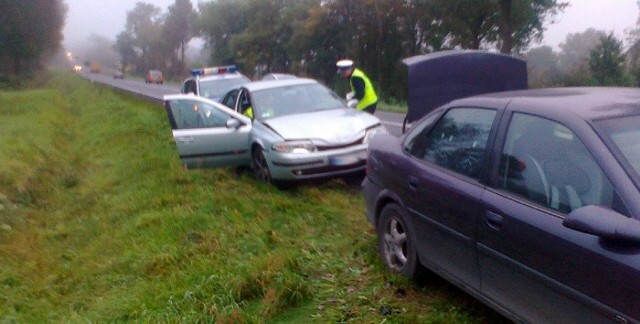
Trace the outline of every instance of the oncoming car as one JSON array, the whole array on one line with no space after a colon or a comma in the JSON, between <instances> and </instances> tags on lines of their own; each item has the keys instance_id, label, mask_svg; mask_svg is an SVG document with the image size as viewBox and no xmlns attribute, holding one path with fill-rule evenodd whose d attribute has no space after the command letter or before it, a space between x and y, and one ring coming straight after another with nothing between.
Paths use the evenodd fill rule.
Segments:
<instances>
[{"instance_id":1,"label":"oncoming car","mask_svg":"<svg viewBox=\"0 0 640 324\"><path fill-rule=\"evenodd\" d=\"M165 96L164 100L181 160L188 167L250 166L259 179L278 185L297 180L345 175L364 171L368 141L374 134L386 132L379 119L372 115L347 108L336 93L312 79L290 79L288 80L264 81L248 83L237 89L230 91L223 99L224 106L206 98L190 95L177 95ZM247 109L252 110L252 117L246 116Z\"/></svg>"},{"instance_id":2,"label":"oncoming car","mask_svg":"<svg viewBox=\"0 0 640 324\"><path fill-rule=\"evenodd\" d=\"M181 89L181 93L186 94L190 93L217 101L230 90L238 87L246 83L250 82L250 79L238 72L236 66L231 65L229 66L221 66L199 69L195 69L191 71L192 76L188 78L184 81Z\"/></svg>"},{"instance_id":3,"label":"oncoming car","mask_svg":"<svg viewBox=\"0 0 640 324\"><path fill-rule=\"evenodd\" d=\"M164 78L162 72L158 70L150 70L147 74L145 78L145 83L152 84L163 84L164 82Z\"/></svg>"},{"instance_id":4,"label":"oncoming car","mask_svg":"<svg viewBox=\"0 0 640 324\"><path fill-rule=\"evenodd\" d=\"M411 277L420 276L426 267L517 322L544 323L623 323L640 321L639 293L640 285L640 90L628 88L558 88L491 93L452 101L416 121L405 135L398 137L381 135L373 138L369 146L367 175L363 183L367 219L376 227L379 250L383 260L390 269Z\"/></svg>"}]
</instances>

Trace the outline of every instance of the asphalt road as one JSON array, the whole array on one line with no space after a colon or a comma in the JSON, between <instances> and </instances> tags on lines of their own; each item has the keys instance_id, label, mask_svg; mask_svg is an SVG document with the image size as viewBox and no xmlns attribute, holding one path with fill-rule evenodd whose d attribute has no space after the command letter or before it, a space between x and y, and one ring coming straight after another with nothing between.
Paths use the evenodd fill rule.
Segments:
<instances>
[{"instance_id":1,"label":"asphalt road","mask_svg":"<svg viewBox=\"0 0 640 324\"><path fill-rule=\"evenodd\" d=\"M92 81L110 85L111 86L137 95L142 98L162 104L163 96L167 94L175 94L180 92L180 86L173 84L165 84L161 85L155 84L147 84L140 80L124 79L115 79L110 75L104 74L95 74L82 72L82 76ZM402 135L402 125L405 114L386 112L378 110L375 114L385 126L391 134L398 135Z\"/></svg>"}]
</instances>

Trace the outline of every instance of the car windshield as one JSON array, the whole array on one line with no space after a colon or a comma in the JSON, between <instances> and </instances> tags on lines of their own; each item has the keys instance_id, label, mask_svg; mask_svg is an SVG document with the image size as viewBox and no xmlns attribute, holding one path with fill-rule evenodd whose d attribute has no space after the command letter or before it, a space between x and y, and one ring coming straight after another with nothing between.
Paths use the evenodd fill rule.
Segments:
<instances>
[{"instance_id":1,"label":"car windshield","mask_svg":"<svg viewBox=\"0 0 640 324\"><path fill-rule=\"evenodd\" d=\"M204 97L211 98L217 98L221 97L230 90L251 81L245 77L239 77L237 78L229 78L212 80L204 81L200 81L200 95Z\"/></svg>"},{"instance_id":2,"label":"car windshield","mask_svg":"<svg viewBox=\"0 0 640 324\"><path fill-rule=\"evenodd\" d=\"M605 131L606 135L610 138L632 168L636 172L636 176L640 176L640 116L628 116L626 117L610 119L597 122L598 126Z\"/></svg>"},{"instance_id":3,"label":"car windshield","mask_svg":"<svg viewBox=\"0 0 640 324\"><path fill-rule=\"evenodd\" d=\"M320 84L301 84L267 89L253 92L252 97L253 107L258 118L264 119L294 114L306 113L316 111L340 108L344 108L345 106L341 99L335 92Z\"/></svg>"}]
</instances>

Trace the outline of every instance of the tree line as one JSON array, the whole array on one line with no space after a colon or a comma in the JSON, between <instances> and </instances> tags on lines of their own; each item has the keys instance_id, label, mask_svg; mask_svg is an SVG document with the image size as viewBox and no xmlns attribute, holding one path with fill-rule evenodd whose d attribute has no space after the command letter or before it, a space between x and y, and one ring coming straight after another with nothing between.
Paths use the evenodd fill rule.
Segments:
<instances>
[{"instance_id":1,"label":"tree line","mask_svg":"<svg viewBox=\"0 0 640 324\"><path fill-rule=\"evenodd\" d=\"M625 50L622 41L614 36L613 33L590 28L581 33L576 33L567 35L564 42L559 45L560 50L556 51L549 46L543 46L530 49L523 55L527 62L530 87L581 86L640 86L640 40L638 32L632 31L629 35L629 40L632 45L629 49Z\"/></svg>"},{"instance_id":2,"label":"tree line","mask_svg":"<svg viewBox=\"0 0 640 324\"><path fill-rule=\"evenodd\" d=\"M349 57L371 77L384 98L406 99L406 69L401 60L411 56L451 49L479 49L499 52L523 57L529 62L530 82L532 87L551 86L603 85L638 85L640 81L640 27L629 32L630 49L624 51L622 42L611 33L591 29L581 33L568 35L559 53L548 47L530 48L536 41L540 41L546 28L569 4L558 0L267 0L217 0L199 3L198 10L191 11L190 0L176 0L174 7L184 7L182 16L173 20L182 22L183 32L179 33L184 41L197 36L203 38L210 53L208 60L211 64L235 64L253 79L269 72L286 72L311 77L334 86L346 86L345 82L339 82L335 72L335 61ZM128 29L136 39L145 38ZM135 9L129 17L141 17ZM174 15L170 7L168 17Z\"/></svg>"},{"instance_id":3,"label":"tree line","mask_svg":"<svg viewBox=\"0 0 640 324\"><path fill-rule=\"evenodd\" d=\"M186 46L193 37L202 37L209 54L207 60L210 65L234 64L253 79L269 72L285 72L315 78L335 88L346 87L346 82L340 82L335 72L335 61L349 57L370 76L383 98L405 99L406 95L406 69L401 60L411 56L449 49L477 49L501 52L527 58L531 86L586 85L636 85L640 79L638 64L640 58L640 31L631 31L629 40L632 45L625 53L621 41L603 31L588 30L583 33L568 35L559 52L549 47L530 48L537 41L541 40L544 30L566 8L567 3L557 0L232 0L215 0L199 3L196 9L191 0L175 0L166 13L152 4L139 2L128 12L125 27L111 46L118 53L121 68L131 73L144 74L150 69L161 69L168 77L183 78L190 66L185 57ZM62 26L66 9L61 0L36 1L0 0L10 10L0 10L0 62L13 68L0 70L16 74L25 66L33 67L51 52L59 47ZM42 13L45 17L39 17L30 32L48 40L39 47L28 44L36 43L36 37L26 32L14 33L23 23L24 16L37 14L30 11Z\"/></svg>"},{"instance_id":4,"label":"tree line","mask_svg":"<svg viewBox=\"0 0 640 324\"><path fill-rule=\"evenodd\" d=\"M403 58L430 52L456 48L473 49L498 49L504 53L513 53L525 48L531 40L542 37L544 19L557 14L566 4L553 0L532 0L522 1L500 0L448 0L444 1L422 0L366 0L362 1L334 0L321 1L275 0L268 1L252 0L237 1L220 0L200 5L199 27L212 52L212 60L238 64L251 70L267 71L288 70L297 74L308 75L327 83L336 83L335 62L342 58L350 58L370 76L383 97L405 98L406 87L406 68L402 63Z\"/></svg>"},{"instance_id":5,"label":"tree line","mask_svg":"<svg viewBox=\"0 0 640 324\"><path fill-rule=\"evenodd\" d=\"M178 52L191 37L202 37L211 53L209 60L211 64L234 64L254 78L268 72L286 72L313 77L327 83L335 83L335 62L342 58L351 58L370 75L384 96L404 98L406 71L400 60L410 56L453 48L498 50L503 53L518 54L534 40L541 39L545 24L563 10L568 4L555 0L358 0L218 0L200 3L196 11L189 0L177 0L165 16L160 15L160 9L150 4L137 3L135 9L128 13L126 29L118 36L117 47L124 65L133 65L138 72L160 67L166 69L172 75L184 70L184 59L178 62Z\"/></svg>"},{"instance_id":6,"label":"tree line","mask_svg":"<svg viewBox=\"0 0 640 324\"><path fill-rule=\"evenodd\" d=\"M168 7L168 14L162 15L160 8L148 3L138 2L133 10L127 13L125 30L117 35L115 47L120 55L122 69L129 69L143 75L150 69L160 69L170 76L175 76L183 74L185 69L185 51L187 44L197 33L194 23L197 19L197 15L190 0L175 0L174 4Z\"/></svg>"}]
</instances>

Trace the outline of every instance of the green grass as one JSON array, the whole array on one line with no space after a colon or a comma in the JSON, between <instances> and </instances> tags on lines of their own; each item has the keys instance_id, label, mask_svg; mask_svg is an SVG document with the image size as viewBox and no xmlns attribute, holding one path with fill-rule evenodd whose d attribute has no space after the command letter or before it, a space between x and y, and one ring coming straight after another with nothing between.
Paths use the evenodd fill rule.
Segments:
<instances>
[{"instance_id":1,"label":"green grass","mask_svg":"<svg viewBox=\"0 0 640 324\"><path fill-rule=\"evenodd\" d=\"M285 192L229 170L184 170L178 158L163 108L82 80L72 73L50 73L41 87L0 92L0 322L212 322L225 323L378 322L475 323L495 321L498 315L439 279L422 286L387 271L378 259L374 232L365 219L363 199L358 187L339 180L303 185ZM389 315L381 315L381 309L388 310Z\"/></svg>"}]
</instances>

